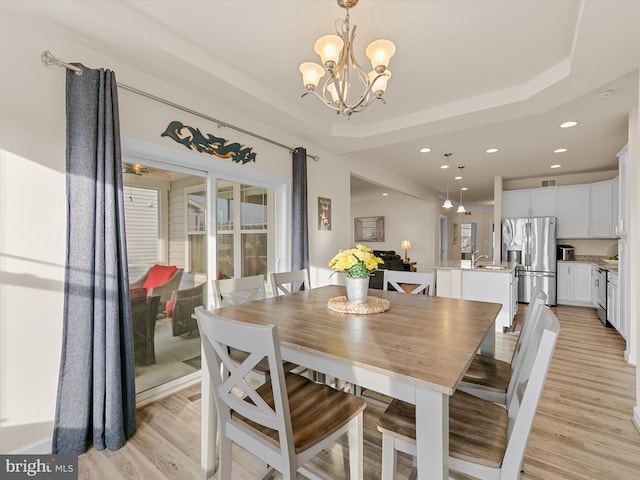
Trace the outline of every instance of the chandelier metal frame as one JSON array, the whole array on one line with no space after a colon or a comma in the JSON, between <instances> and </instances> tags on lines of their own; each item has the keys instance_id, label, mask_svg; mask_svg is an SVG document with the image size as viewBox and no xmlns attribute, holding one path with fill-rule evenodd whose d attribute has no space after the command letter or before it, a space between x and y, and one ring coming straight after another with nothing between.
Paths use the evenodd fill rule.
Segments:
<instances>
[{"instance_id":1,"label":"chandelier metal frame","mask_svg":"<svg viewBox=\"0 0 640 480\"><path fill-rule=\"evenodd\" d=\"M389 59L395 52L395 45L388 40L376 40L367 46L366 53L372 63L373 70L368 74L355 58L354 45L356 34L356 25L351 26L350 21L349 9L357 4L359 0L337 0L338 5L346 10L345 18L336 20L335 25L337 36L341 39L343 44L337 62L333 60L323 60L323 67L311 62L306 62L300 65L300 71L303 75L303 82L307 90L302 97L312 93L331 109L350 118L352 114L365 110L375 99L387 103L383 97L387 82L392 73L387 69ZM360 83L365 90L354 103L349 103L349 93L353 91L352 81ZM375 64L379 49L386 49L387 55L385 64ZM319 45L324 39L332 36L328 35L319 39L314 46L316 53L322 56ZM326 72L329 75L318 90L318 84ZM312 80L306 76L310 68Z\"/></svg>"}]
</instances>

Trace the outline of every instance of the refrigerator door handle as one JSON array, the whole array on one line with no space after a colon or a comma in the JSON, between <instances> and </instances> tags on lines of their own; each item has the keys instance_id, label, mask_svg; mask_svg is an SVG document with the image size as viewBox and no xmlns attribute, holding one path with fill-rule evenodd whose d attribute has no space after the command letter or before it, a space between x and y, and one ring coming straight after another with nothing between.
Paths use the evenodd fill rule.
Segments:
<instances>
[{"instance_id":1,"label":"refrigerator door handle","mask_svg":"<svg viewBox=\"0 0 640 480\"><path fill-rule=\"evenodd\" d=\"M524 224L525 230L525 234L524 238L525 238L524 242L525 242L522 262L525 267L530 267L530 242L531 228L531 224L532 223L528 222Z\"/></svg>"}]
</instances>

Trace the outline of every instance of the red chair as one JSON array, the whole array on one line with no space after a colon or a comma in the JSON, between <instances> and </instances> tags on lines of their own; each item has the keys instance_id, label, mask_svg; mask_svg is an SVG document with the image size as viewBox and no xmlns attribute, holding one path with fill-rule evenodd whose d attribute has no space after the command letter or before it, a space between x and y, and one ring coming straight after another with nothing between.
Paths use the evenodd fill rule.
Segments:
<instances>
[{"instance_id":1,"label":"red chair","mask_svg":"<svg viewBox=\"0 0 640 480\"><path fill-rule=\"evenodd\" d=\"M160 296L159 312L165 312L166 308L166 303L171 297L172 292L178 289L184 269L173 266L169 266L156 264L151 267L141 278L130 284L130 297L135 298L143 296L142 288L144 291L145 296Z\"/></svg>"}]
</instances>

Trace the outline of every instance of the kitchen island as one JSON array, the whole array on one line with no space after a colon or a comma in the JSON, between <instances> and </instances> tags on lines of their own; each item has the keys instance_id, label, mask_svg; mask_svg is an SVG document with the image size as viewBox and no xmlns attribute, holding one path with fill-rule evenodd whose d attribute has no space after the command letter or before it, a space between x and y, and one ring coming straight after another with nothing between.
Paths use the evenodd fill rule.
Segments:
<instances>
[{"instance_id":1,"label":"kitchen island","mask_svg":"<svg viewBox=\"0 0 640 480\"><path fill-rule=\"evenodd\" d=\"M481 262L473 267L469 262L452 261L440 261L428 267L436 272L436 296L501 303L503 306L495 322L496 331L502 332L510 328L517 311L517 300L518 296L516 270L516 264L512 262Z\"/></svg>"}]
</instances>

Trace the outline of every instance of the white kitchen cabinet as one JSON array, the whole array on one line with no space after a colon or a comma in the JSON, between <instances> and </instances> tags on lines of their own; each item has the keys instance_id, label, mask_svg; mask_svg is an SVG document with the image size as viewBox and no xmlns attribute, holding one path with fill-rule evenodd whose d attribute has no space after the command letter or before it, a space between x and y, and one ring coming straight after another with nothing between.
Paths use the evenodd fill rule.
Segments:
<instances>
[{"instance_id":1,"label":"white kitchen cabinet","mask_svg":"<svg viewBox=\"0 0 640 480\"><path fill-rule=\"evenodd\" d=\"M627 229L628 223L627 194L628 190L627 185L627 146L625 146L617 155L619 159L618 193L618 215L617 234L620 236L625 236L629 233Z\"/></svg>"},{"instance_id":2,"label":"white kitchen cabinet","mask_svg":"<svg viewBox=\"0 0 640 480\"><path fill-rule=\"evenodd\" d=\"M558 232L557 237L562 239L577 238L589 238L589 228L590 214L589 210L590 194L590 189L588 185L563 186L557 190L558 200Z\"/></svg>"},{"instance_id":3,"label":"white kitchen cabinet","mask_svg":"<svg viewBox=\"0 0 640 480\"><path fill-rule=\"evenodd\" d=\"M445 269L438 268L436 271L436 290L437 296L451 298L461 298L461 269L443 268Z\"/></svg>"},{"instance_id":4,"label":"white kitchen cabinet","mask_svg":"<svg viewBox=\"0 0 640 480\"><path fill-rule=\"evenodd\" d=\"M612 238L616 236L618 202L617 195L617 190L614 179L609 181L594 183L589 185L590 200L589 203L589 238Z\"/></svg>"},{"instance_id":5,"label":"white kitchen cabinet","mask_svg":"<svg viewBox=\"0 0 640 480\"><path fill-rule=\"evenodd\" d=\"M544 187L542 188L515 190L511 190L503 192L503 218L513 218L543 216L557 216L556 205L556 187Z\"/></svg>"},{"instance_id":6,"label":"white kitchen cabinet","mask_svg":"<svg viewBox=\"0 0 640 480\"><path fill-rule=\"evenodd\" d=\"M618 280L618 274L613 272L609 271L608 275L607 296L607 321L626 339L627 337L622 328L620 321L619 285Z\"/></svg>"},{"instance_id":7,"label":"white kitchen cabinet","mask_svg":"<svg viewBox=\"0 0 640 480\"><path fill-rule=\"evenodd\" d=\"M561 261L557 263L558 267L557 272L557 304L584 306L594 306L592 299L592 266L590 263L570 262L563 262Z\"/></svg>"}]
</instances>

